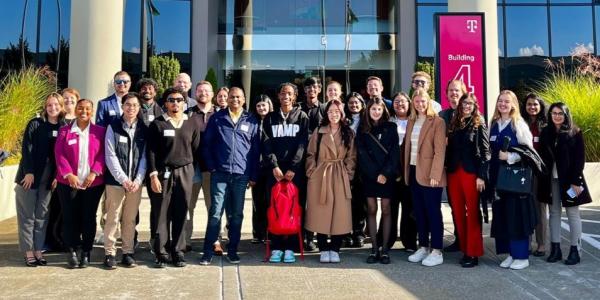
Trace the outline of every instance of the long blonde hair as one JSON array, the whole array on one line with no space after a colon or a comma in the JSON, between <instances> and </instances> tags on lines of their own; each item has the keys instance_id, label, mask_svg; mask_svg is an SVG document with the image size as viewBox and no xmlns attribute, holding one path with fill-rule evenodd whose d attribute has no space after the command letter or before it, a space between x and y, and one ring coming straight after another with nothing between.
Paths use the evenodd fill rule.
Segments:
<instances>
[{"instance_id":1,"label":"long blonde hair","mask_svg":"<svg viewBox=\"0 0 600 300\"><path fill-rule=\"evenodd\" d=\"M497 122L502 117L499 111L498 112L498 107L497 103L499 99L502 95L507 95L511 100L511 110L509 114L511 121L512 128L516 128L516 124L518 120L523 120L523 119L520 113L520 108L518 99L515 93L510 90L502 90L497 98L497 100L494 112L492 119L492 124Z\"/></svg>"},{"instance_id":2,"label":"long blonde hair","mask_svg":"<svg viewBox=\"0 0 600 300\"><path fill-rule=\"evenodd\" d=\"M409 120L413 121L417 119L418 115L418 113L415 108L414 104L414 100L416 97L420 97L426 99L427 101L426 117L433 117L437 115L437 114L433 108L433 105L430 103L433 101L430 97L426 90L422 88L417 88L417 89L413 91L410 108Z\"/></svg>"}]
</instances>

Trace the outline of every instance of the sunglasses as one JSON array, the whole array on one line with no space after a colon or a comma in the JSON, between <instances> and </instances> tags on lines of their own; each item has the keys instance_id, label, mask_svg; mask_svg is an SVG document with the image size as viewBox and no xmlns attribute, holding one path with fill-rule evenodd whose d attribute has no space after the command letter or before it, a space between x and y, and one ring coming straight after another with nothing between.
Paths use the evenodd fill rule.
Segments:
<instances>
[{"instance_id":1,"label":"sunglasses","mask_svg":"<svg viewBox=\"0 0 600 300\"><path fill-rule=\"evenodd\" d=\"M122 84L127 84L131 82L130 80L126 80L116 79L118 80L114 80L115 84L119 85Z\"/></svg>"},{"instance_id":2,"label":"sunglasses","mask_svg":"<svg viewBox=\"0 0 600 300\"><path fill-rule=\"evenodd\" d=\"M427 82L428 81L422 80L413 80L412 83L416 85L422 85L424 86Z\"/></svg>"},{"instance_id":3,"label":"sunglasses","mask_svg":"<svg viewBox=\"0 0 600 300\"><path fill-rule=\"evenodd\" d=\"M167 102L172 103L180 102L184 102L186 100L182 97L176 97L178 98L172 97L170 97L166 99Z\"/></svg>"}]
</instances>

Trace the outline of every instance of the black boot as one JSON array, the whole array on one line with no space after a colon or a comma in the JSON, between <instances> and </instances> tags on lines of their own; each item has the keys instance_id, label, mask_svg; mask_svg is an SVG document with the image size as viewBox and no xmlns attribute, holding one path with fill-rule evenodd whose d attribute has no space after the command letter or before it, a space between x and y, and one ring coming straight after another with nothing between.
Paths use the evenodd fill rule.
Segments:
<instances>
[{"instance_id":1,"label":"black boot","mask_svg":"<svg viewBox=\"0 0 600 300\"><path fill-rule=\"evenodd\" d=\"M560 243L556 243L552 242L551 245L551 252L547 259L546 260L547 262L552 263L562 260L562 254L560 246Z\"/></svg>"},{"instance_id":2,"label":"black boot","mask_svg":"<svg viewBox=\"0 0 600 300\"><path fill-rule=\"evenodd\" d=\"M574 265L579 263L580 261L579 251L577 246L572 246L571 245L569 254L568 256L564 263L567 265Z\"/></svg>"}]
</instances>

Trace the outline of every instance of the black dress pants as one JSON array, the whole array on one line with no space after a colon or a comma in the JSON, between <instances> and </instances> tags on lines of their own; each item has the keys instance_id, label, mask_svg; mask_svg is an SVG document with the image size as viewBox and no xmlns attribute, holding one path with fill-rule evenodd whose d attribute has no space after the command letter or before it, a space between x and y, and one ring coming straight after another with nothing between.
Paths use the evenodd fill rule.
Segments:
<instances>
[{"instance_id":1,"label":"black dress pants","mask_svg":"<svg viewBox=\"0 0 600 300\"><path fill-rule=\"evenodd\" d=\"M65 247L74 250L80 245L83 251L88 252L92 250L97 227L96 214L101 197L104 191L104 185L90 187L84 190L74 189L67 185L59 183L57 187L58 195L61 203L63 215L63 224L62 228Z\"/></svg>"},{"instance_id":2,"label":"black dress pants","mask_svg":"<svg viewBox=\"0 0 600 300\"><path fill-rule=\"evenodd\" d=\"M158 217L154 249L157 256L163 256L180 251L184 251L186 246L184 228L187 221L188 208L191 198L194 171L193 164L189 164L185 166L171 170L171 175L167 178L162 173L158 175L161 180L162 188L162 200Z\"/></svg>"}]
</instances>

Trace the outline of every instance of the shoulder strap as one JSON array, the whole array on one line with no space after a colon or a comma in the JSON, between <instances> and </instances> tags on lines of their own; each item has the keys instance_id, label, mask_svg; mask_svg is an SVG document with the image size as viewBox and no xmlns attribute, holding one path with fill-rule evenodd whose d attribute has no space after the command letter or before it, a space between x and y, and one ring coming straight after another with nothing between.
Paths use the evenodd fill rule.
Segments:
<instances>
[{"instance_id":1,"label":"shoulder strap","mask_svg":"<svg viewBox=\"0 0 600 300\"><path fill-rule=\"evenodd\" d=\"M368 134L375 142L386 155L388 154L388 152L385 148L379 141L371 132L368 132Z\"/></svg>"}]
</instances>

